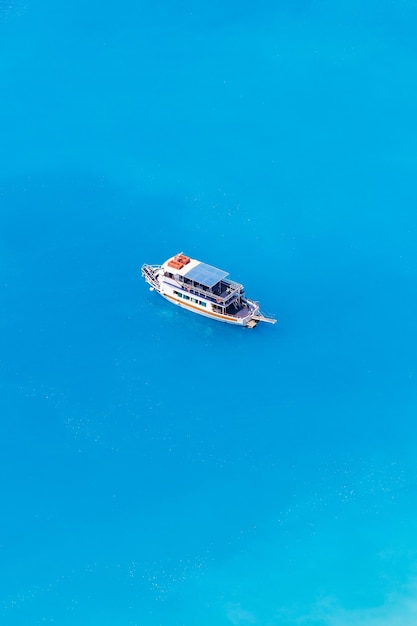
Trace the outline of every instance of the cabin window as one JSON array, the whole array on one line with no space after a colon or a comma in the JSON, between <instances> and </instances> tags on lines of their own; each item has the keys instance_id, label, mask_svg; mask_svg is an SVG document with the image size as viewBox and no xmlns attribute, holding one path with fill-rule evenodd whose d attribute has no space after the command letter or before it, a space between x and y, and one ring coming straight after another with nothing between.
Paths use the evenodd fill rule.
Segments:
<instances>
[{"instance_id":1,"label":"cabin window","mask_svg":"<svg viewBox=\"0 0 417 626\"><path fill-rule=\"evenodd\" d=\"M206 307L206 303L202 301L199 301L199 304L204 307Z\"/></svg>"},{"instance_id":2,"label":"cabin window","mask_svg":"<svg viewBox=\"0 0 417 626\"><path fill-rule=\"evenodd\" d=\"M191 302L196 303L198 304L198 300L194 298L191 298Z\"/></svg>"},{"instance_id":3,"label":"cabin window","mask_svg":"<svg viewBox=\"0 0 417 626\"><path fill-rule=\"evenodd\" d=\"M178 297L182 298L182 294L180 292L176 291L174 291L174 295L178 296Z\"/></svg>"},{"instance_id":4,"label":"cabin window","mask_svg":"<svg viewBox=\"0 0 417 626\"><path fill-rule=\"evenodd\" d=\"M183 299L188 300L190 299L189 296L184 294L183 296L182 294Z\"/></svg>"}]
</instances>

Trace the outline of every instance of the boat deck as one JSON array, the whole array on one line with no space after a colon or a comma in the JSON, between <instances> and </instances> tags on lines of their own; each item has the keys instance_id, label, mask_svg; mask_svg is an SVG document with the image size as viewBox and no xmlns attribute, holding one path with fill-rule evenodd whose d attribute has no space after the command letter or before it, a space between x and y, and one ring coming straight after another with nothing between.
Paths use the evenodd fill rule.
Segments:
<instances>
[{"instance_id":1,"label":"boat deck","mask_svg":"<svg viewBox=\"0 0 417 626\"><path fill-rule=\"evenodd\" d=\"M239 310L234 313L233 312L233 316L239 318L243 318L247 316L251 313L251 311L247 306L243 307Z\"/></svg>"}]
</instances>

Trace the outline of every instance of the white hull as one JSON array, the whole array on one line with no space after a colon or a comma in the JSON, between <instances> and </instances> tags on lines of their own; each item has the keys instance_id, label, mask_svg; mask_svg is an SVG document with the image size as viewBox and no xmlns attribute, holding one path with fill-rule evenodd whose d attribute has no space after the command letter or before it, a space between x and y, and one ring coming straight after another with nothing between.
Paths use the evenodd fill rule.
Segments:
<instances>
[{"instance_id":1,"label":"white hull","mask_svg":"<svg viewBox=\"0 0 417 626\"><path fill-rule=\"evenodd\" d=\"M206 311L201 307L182 302L173 296L163 292L159 291L160 295L166 299L170 302L180 307L203 316L219 321L236 325L246 326L253 317L255 311L260 309L254 309L253 313L250 314L244 318L238 318L233 316L229 316L224 314L218 314L211 311Z\"/></svg>"}]
</instances>

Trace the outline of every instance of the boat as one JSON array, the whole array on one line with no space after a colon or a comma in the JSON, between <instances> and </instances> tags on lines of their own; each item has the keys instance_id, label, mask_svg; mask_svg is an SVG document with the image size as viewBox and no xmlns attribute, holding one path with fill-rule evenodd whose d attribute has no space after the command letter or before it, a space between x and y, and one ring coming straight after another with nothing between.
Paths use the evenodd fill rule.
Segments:
<instances>
[{"instance_id":1,"label":"boat","mask_svg":"<svg viewBox=\"0 0 417 626\"><path fill-rule=\"evenodd\" d=\"M248 328L253 328L260 322L275 323L276 319L262 315L258 303L246 297L243 285L230 280L227 272L179 253L169 259L160 265L143 264L141 268L141 274L150 287L151 291L155 290L166 299L176 305L198 314L215 320Z\"/></svg>"}]
</instances>

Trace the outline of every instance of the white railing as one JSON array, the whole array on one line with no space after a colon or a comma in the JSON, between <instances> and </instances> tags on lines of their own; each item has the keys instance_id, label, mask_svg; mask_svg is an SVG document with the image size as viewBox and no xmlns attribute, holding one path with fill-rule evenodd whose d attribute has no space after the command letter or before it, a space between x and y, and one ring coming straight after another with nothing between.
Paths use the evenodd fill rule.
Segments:
<instances>
[{"instance_id":1,"label":"white railing","mask_svg":"<svg viewBox=\"0 0 417 626\"><path fill-rule=\"evenodd\" d=\"M157 279L155 276L155 270L159 269L161 267L156 265L153 266L144 264L141 268L141 271L142 275L145 279L151 286L155 288L159 288L159 284Z\"/></svg>"}]
</instances>

